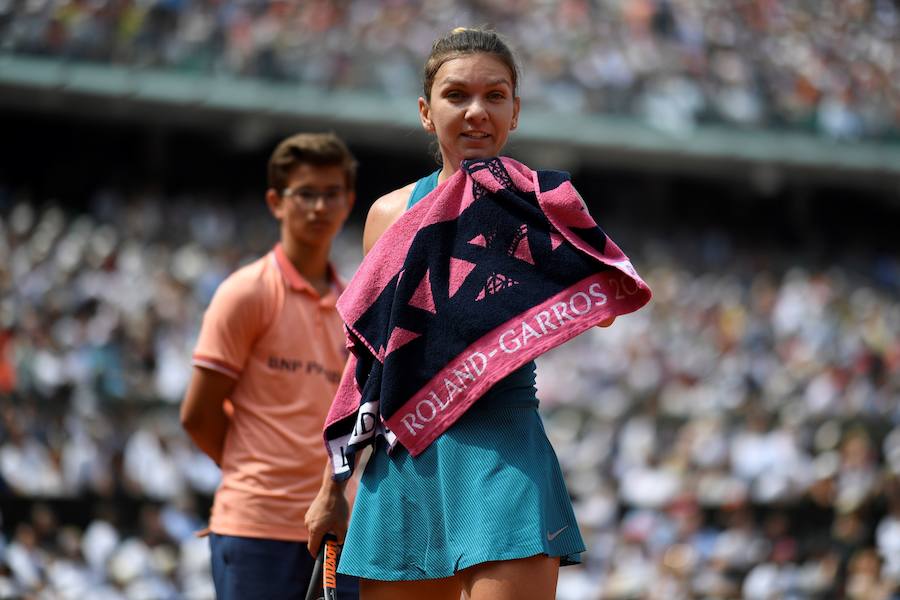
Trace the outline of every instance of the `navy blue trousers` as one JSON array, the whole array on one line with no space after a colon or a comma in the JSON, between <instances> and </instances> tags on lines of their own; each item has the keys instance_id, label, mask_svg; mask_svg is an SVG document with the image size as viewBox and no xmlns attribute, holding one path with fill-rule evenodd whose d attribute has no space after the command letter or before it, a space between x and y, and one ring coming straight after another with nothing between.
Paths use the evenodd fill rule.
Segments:
<instances>
[{"instance_id":1,"label":"navy blue trousers","mask_svg":"<svg viewBox=\"0 0 900 600\"><path fill-rule=\"evenodd\" d=\"M211 532L209 537L214 584L218 600L305 600L315 560L309 553L306 542L298 542L220 535ZM358 579L338 574L338 600L356 600L358 596Z\"/></svg>"}]
</instances>

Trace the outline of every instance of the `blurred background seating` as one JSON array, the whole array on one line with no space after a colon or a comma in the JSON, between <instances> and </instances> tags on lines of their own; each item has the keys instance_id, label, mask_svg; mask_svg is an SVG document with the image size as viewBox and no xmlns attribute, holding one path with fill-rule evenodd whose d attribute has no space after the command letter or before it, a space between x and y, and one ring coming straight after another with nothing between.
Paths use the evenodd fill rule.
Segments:
<instances>
[{"instance_id":1,"label":"blurred background seating","mask_svg":"<svg viewBox=\"0 0 900 600\"><path fill-rule=\"evenodd\" d=\"M589 549L581 566L561 571L559 599L804 598L900 598L900 206L900 8L891 0L741 1L667 0L424 2L373 0L345 2L0 0L0 351L0 598L211 599L207 540L193 536L205 523L219 470L191 444L178 425L178 405L190 372L190 355L206 303L227 273L271 248L277 233L263 202L265 160L276 140L299 129L334 129L349 140L361 163L357 206L334 250L339 272L350 278L359 263L364 214L373 199L434 169L413 119L422 58L435 34L461 24L491 23L508 36L523 58L523 105L549 111L542 132L598 116L675 135L673 145L640 148L603 135L561 152L568 129L549 142L523 125L509 148L536 168L567 168L599 223L626 250L655 293L649 307L591 332L539 359L538 386L547 429L560 458ZM210 84L222 76L243 82L235 111L222 114L201 102L142 104L138 94L103 95L122 67L152 87L160 70ZM293 117L267 108L277 97L255 92L258 81L316 89L357 93L366 101L360 114L322 121L330 95L301 100ZM37 84L4 68L93 64L95 95L79 96L64 86L66 75ZM709 126L720 132L724 147L740 149L767 135L755 155L687 154ZM376 108L400 98L413 125L399 124ZM811 153L794 161L784 132L801 132Z\"/></svg>"},{"instance_id":2,"label":"blurred background seating","mask_svg":"<svg viewBox=\"0 0 900 600\"><path fill-rule=\"evenodd\" d=\"M419 94L422 56L431 40L455 25L490 23L516 43L526 76L521 95L526 106L541 106L564 111L635 116L667 129L686 130L698 123L726 123L746 127L788 127L816 131L837 139L897 137L900 108L900 10L892 0L753 1L733 0L554 0L444 1L348 0L299 2L162 0L11 0L0 6L0 50L13 54L62 57L68 60L164 68L187 73L228 74L407 98Z\"/></svg>"}]
</instances>

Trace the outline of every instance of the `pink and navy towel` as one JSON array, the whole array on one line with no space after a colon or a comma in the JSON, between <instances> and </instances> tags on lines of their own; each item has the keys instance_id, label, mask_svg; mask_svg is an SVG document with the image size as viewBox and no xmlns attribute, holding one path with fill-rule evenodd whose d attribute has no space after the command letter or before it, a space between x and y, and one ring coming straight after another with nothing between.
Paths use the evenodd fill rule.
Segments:
<instances>
[{"instance_id":1,"label":"pink and navy towel","mask_svg":"<svg viewBox=\"0 0 900 600\"><path fill-rule=\"evenodd\" d=\"M624 254L592 219L564 171L534 171L510 158L463 161L460 170L405 213L374 245L336 305L345 324L351 356L325 424L325 438L337 480L351 476L354 452L384 434L391 447L399 442L415 457L498 381L539 355L609 318L635 311L648 302L652 294Z\"/></svg>"}]
</instances>

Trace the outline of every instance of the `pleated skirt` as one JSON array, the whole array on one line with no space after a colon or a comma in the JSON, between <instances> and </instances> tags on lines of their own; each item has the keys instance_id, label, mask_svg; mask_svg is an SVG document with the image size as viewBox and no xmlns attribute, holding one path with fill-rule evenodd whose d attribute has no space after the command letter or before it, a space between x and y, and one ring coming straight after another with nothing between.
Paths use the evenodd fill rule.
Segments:
<instances>
[{"instance_id":1,"label":"pleated skirt","mask_svg":"<svg viewBox=\"0 0 900 600\"><path fill-rule=\"evenodd\" d=\"M420 455L412 458L400 445L389 455L382 440L371 455L361 479L339 567L340 573L382 581L420 580L449 577L460 570L489 561L509 560L542 554L560 558L562 565L577 564L584 546L556 454L548 441L533 394L505 394L482 404L480 400Z\"/></svg>"}]
</instances>

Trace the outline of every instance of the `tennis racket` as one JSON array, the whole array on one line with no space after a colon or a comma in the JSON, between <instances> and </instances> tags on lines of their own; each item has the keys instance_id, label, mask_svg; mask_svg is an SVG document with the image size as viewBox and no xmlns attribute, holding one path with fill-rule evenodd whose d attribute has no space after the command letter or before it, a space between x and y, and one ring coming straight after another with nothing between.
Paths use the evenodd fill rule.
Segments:
<instances>
[{"instance_id":1,"label":"tennis racket","mask_svg":"<svg viewBox=\"0 0 900 600\"><path fill-rule=\"evenodd\" d=\"M323 539L314 566L305 600L337 600L337 575L336 571L340 554L340 548L334 535L328 534Z\"/></svg>"}]
</instances>

